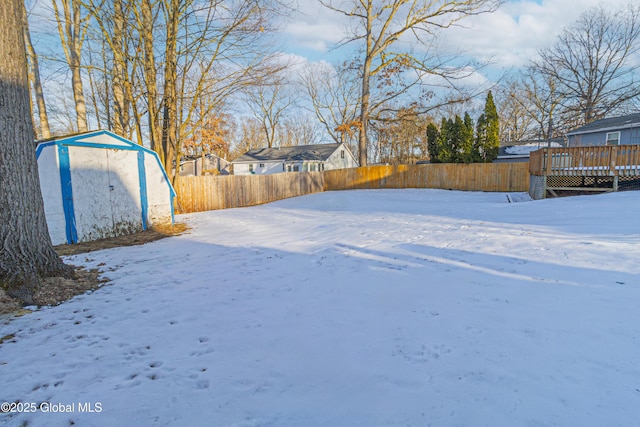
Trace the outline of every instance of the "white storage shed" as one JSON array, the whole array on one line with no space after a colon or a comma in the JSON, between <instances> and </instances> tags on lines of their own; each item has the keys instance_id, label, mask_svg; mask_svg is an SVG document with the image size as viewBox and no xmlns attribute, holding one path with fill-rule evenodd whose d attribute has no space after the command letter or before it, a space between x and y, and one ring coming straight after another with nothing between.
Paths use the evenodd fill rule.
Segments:
<instances>
[{"instance_id":1,"label":"white storage shed","mask_svg":"<svg viewBox=\"0 0 640 427\"><path fill-rule=\"evenodd\" d=\"M40 181L44 201L45 213L50 235L54 245L78 243L129 234L145 230L154 224L173 223L173 200L176 194L155 152L108 131L95 131L41 142L36 149Z\"/></svg>"}]
</instances>

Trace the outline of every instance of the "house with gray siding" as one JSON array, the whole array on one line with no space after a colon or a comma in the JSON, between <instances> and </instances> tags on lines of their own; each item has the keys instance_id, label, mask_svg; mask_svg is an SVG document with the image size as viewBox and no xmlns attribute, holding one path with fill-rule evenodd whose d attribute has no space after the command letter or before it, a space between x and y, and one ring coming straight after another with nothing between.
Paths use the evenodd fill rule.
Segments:
<instances>
[{"instance_id":1,"label":"house with gray siding","mask_svg":"<svg viewBox=\"0 0 640 427\"><path fill-rule=\"evenodd\" d=\"M320 144L274 148L264 148L251 150L232 162L234 175L267 174L290 172L309 172L358 167L357 161L345 143L333 143L331 144Z\"/></svg>"},{"instance_id":2,"label":"house with gray siding","mask_svg":"<svg viewBox=\"0 0 640 427\"><path fill-rule=\"evenodd\" d=\"M598 120L567 133L568 147L583 146L621 145L634 144L640 144L640 113L626 115Z\"/></svg>"}]
</instances>

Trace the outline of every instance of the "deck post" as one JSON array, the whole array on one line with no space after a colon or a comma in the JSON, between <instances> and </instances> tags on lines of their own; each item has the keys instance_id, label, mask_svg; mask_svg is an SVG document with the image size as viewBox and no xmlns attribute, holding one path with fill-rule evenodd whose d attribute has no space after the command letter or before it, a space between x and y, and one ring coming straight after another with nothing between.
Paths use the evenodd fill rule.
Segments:
<instances>
[{"instance_id":1,"label":"deck post","mask_svg":"<svg viewBox=\"0 0 640 427\"><path fill-rule=\"evenodd\" d=\"M610 174L613 175L613 186L612 190L615 192L618 191L619 177L616 160L617 159L618 151L617 147L613 147L612 145L611 149L610 166Z\"/></svg>"}]
</instances>

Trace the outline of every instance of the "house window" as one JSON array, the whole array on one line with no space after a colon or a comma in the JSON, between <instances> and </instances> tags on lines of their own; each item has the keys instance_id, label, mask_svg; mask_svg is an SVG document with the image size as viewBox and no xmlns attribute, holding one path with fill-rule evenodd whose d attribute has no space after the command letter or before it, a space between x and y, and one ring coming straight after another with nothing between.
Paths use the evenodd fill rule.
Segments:
<instances>
[{"instance_id":1,"label":"house window","mask_svg":"<svg viewBox=\"0 0 640 427\"><path fill-rule=\"evenodd\" d=\"M316 165L315 163L310 165L310 170L311 172L315 172L316 170Z\"/></svg>"},{"instance_id":2,"label":"house window","mask_svg":"<svg viewBox=\"0 0 640 427\"><path fill-rule=\"evenodd\" d=\"M606 134L606 145L619 145L620 141L620 133L619 131L617 132L610 132Z\"/></svg>"},{"instance_id":3,"label":"house window","mask_svg":"<svg viewBox=\"0 0 640 427\"><path fill-rule=\"evenodd\" d=\"M249 164L249 171L250 173L254 173L254 166L253 164Z\"/></svg>"},{"instance_id":4,"label":"house window","mask_svg":"<svg viewBox=\"0 0 640 427\"><path fill-rule=\"evenodd\" d=\"M300 170L300 169L299 165L294 165L293 167L293 171L295 172L299 172Z\"/></svg>"},{"instance_id":5,"label":"house window","mask_svg":"<svg viewBox=\"0 0 640 427\"><path fill-rule=\"evenodd\" d=\"M290 165L287 166L287 171L290 172L292 171L292 166Z\"/></svg>"},{"instance_id":6,"label":"house window","mask_svg":"<svg viewBox=\"0 0 640 427\"><path fill-rule=\"evenodd\" d=\"M344 159L345 157L345 151L343 150L341 150L341 158Z\"/></svg>"},{"instance_id":7,"label":"house window","mask_svg":"<svg viewBox=\"0 0 640 427\"><path fill-rule=\"evenodd\" d=\"M261 168L265 168L265 163L260 163L259 166Z\"/></svg>"}]
</instances>

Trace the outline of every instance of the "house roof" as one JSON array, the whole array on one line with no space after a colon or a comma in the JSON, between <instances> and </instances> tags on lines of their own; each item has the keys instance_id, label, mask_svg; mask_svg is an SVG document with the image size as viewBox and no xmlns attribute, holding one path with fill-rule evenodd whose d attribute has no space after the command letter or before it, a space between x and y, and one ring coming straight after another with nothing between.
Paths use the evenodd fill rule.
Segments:
<instances>
[{"instance_id":1,"label":"house roof","mask_svg":"<svg viewBox=\"0 0 640 427\"><path fill-rule=\"evenodd\" d=\"M628 115L608 118L597 120L567 133L568 136L588 133L624 129L629 128L640 127L640 112Z\"/></svg>"},{"instance_id":2,"label":"house roof","mask_svg":"<svg viewBox=\"0 0 640 427\"><path fill-rule=\"evenodd\" d=\"M203 157L200 154L196 155L182 155L181 158L181 162L185 162L198 160L202 158ZM227 160L215 154L210 153L206 154L205 153L205 158L210 159L219 159L224 162L228 162Z\"/></svg>"},{"instance_id":3,"label":"house roof","mask_svg":"<svg viewBox=\"0 0 640 427\"><path fill-rule=\"evenodd\" d=\"M529 157L530 153L541 148L545 148L549 146L554 147L560 147L564 145L564 138L552 138L551 141L543 140L537 140L517 141L506 143L504 143L509 145L502 145L499 147L498 158Z\"/></svg>"},{"instance_id":4,"label":"house roof","mask_svg":"<svg viewBox=\"0 0 640 427\"><path fill-rule=\"evenodd\" d=\"M320 144L275 148L263 148L251 150L240 157L233 161L233 163L239 163L261 161L267 162L272 161L325 161L343 144L337 143L330 144Z\"/></svg>"}]
</instances>

